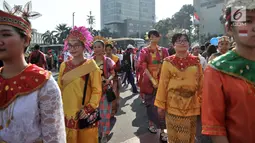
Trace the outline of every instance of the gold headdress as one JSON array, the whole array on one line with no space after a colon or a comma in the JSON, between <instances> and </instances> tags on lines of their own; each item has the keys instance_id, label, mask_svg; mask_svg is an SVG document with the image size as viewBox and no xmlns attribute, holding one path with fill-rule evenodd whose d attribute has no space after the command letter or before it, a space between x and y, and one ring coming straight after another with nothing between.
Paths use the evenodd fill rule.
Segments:
<instances>
[{"instance_id":1,"label":"gold headdress","mask_svg":"<svg viewBox=\"0 0 255 143\"><path fill-rule=\"evenodd\" d=\"M101 36L95 36L93 39L93 43L96 41L102 41L105 45L108 44L112 44L113 46L113 41L109 39L107 39Z\"/></svg>"}]
</instances>

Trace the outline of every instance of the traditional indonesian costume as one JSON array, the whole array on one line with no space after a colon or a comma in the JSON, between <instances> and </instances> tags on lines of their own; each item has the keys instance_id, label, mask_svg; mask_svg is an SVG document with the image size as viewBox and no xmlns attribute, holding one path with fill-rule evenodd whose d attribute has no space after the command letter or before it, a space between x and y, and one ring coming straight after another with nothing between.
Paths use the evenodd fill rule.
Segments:
<instances>
[{"instance_id":1,"label":"traditional indonesian costume","mask_svg":"<svg viewBox=\"0 0 255 143\"><path fill-rule=\"evenodd\" d=\"M195 136L196 132L196 126L197 116L200 115L201 86L202 76L203 72L198 57L193 56L189 55L185 58L180 58L174 55L166 58L165 59L162 66L159 84L157 93L155 101L155 104L158 108L165 109L167 113L166 116L166 120L168 135L168 139L170 143L180 143L178 142L187 143L194 143Z\"/></svg>"},{"instance_id":2,"label":"traditional indonesian costume","mask_svg":"<svg viewBox=\"0 0 255 143\"><path fill-rule=\"evenodd\" d=\"M108 135L110 132L110 121L112 110L112 103L107 101L107 98L105 93L108 86L103 83L104 80L109 78L111 75L115 76L115 74L114 69L115 65L114 61L109 58L104 56L102 61L101 62L97 62L97 64L101 71L101 74L102 78L100 86L102 86L103 90L103 93L100 102L100 113L101 119L99 122L99 133L101 133L103 135ZM95 60L95 57L94 58Z\"/></svg>"},{"instance_id":3,"label":"traditional indonesian costume","mask_svg":"<svg viewBox=\"0 0 255 143\"><path fill-rule=\"evenodd\" d=\"M140 71L140 90L141 94L144 94L144 99L147 106L147 113L149 120L154 122L155 124L159 126L159 122L158 118L157 109L154 105L155 97L155 93L154 95L155 90L152 82L150 78L146 73L145 70L148 70L154 80L157 82L159 81L161 67L163 59L167 57L168 55L167 49L159 47L156 47L158 48L154 50L149 47L142 49L141 53L140 54L140 59L139 64L141 68Z\"/></svg>"},{"instance_id":4,"label":"traditional indonesian costume","mask_svg":"<svg viewBox=\"0 0 255 143\"><path fill-rule=\"evenodd\" d=\"M120 71L120 61L118 56L114 55L112 55L111 59L114 61L115 65L114 69L115 71L115 76L113 80L113 89L115 93L116 97L116 98L112 103L112 112L111 116L113 116L117 113L119 106L120 91L120 87L119 78L117 74L118 71Z\"/></svg>"},{"instance_id":5,"label":"traditional indonesian costume","mask_svg":"<svg viewBox=\"0 0 255 143\"><path fill-rule=\"evenodd\" d=\"M67 136L67 143L98 143L98 123L96 123L90 127L83 129L78 129L78 119L75 118L80 109L84 108L86 114L92 113L98 107L102 92L101 81L101 74L99 69L94 60L87 60L78 65L73 65L72 61L63 62L60 68L58 82L60 88L62 92L62 96L64 105L65 123ZM89 74L89 77L84 105L82 108L82 103L85 81L85 75Z\"/></svg>"},{"instance_id":6,"label":"traditional indonesian costume","mask_svg":"<svg viewBox=\"0 0 255 143\"><path fill-rule=\"evenodd\" d=\"M66 142L65 137L66 137L64 123L64 118L63 109L60 90L57 85L50 72L31 64L24 69L21 73L14 77L6 79L0 75L0 143L27 143L42 142L46 143L53 142L64 143Z\"/></svg>"},{"instance_id":7,"label":"traditional indonesian costume","mask_svg":"<svg viewBox=\"0 0 255 143\"><path fill-rule=\"evenodd\" d=\"M206 135L215 136L226 136L230 143L255 143L255 115L252 111L255 107L255 62L246 59L237 54L235 51L229 51L229 52L215 59L210 63L205 72L205 75L203 91L202 114L202 134Z\"/></svg>"}]
</instances>

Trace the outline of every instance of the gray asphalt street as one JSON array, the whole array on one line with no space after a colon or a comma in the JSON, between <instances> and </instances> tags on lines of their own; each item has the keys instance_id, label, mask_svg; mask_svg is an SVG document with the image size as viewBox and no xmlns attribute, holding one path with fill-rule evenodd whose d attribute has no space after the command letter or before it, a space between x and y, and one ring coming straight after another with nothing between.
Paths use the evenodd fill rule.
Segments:
<instances>
[{"instance_id":1,"label":"gray asphalt street","mask_svg":"<svg viewBox=\"0 0 255 143\"><path fill-rule=\"evenodd\" d=\"M133 94L131 91L131 86L127 86L129 87L124 87L121 89L120 100L120 107L115 117L111 120L111 124L112 128L108 143L160 143L159 138L159 134L152 134L148 131L147 126L148 128L148 121L146 113L146 109L139 96L139 94ZM211 141L206 137L201 137L201 141L200 141L196 143L211 143ZM57 74L53 74L54 78L57 79Z\"/></svg>"},{"instance_id":2,"label":"gray asphalt street","mask_svg":"<svg viewBox=\"0 0 255 143\"><path fill-rule=\"evenodd\" d=\"M159 135L157 135L149 133L147 128L148 126L148 121L147 119L145 105L142 103L140 98L138 94L132 94L130 85L129 87L123 88L122 87L121 93L120 104L120 108L117 114L115 119L112 119L112 124L113 128L112 129L111 138L108 143L158 143L159 141Z\"/></svg>"}]
</instances>

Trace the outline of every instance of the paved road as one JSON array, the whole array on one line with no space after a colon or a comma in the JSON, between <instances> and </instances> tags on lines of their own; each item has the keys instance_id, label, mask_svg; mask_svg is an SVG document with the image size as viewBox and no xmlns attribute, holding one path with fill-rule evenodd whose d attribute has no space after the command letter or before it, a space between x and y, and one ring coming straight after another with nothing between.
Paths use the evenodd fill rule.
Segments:
<instances>
[{"instance_id":1,"label":"paved road","mask_svg":"<svg viewBox=\"0 0 255 143\"><path fill-rule=\"evenodd\" d=\"M146 114L146 110L144 105L141 101L139 95L135 95L131 93L130 87L121 90L120 108L117 114L115 119L112 120L112 124L113 126L111 135L112 135L111 139L110 139L109 143L159 143L159 138L158 140L159 135L157 135L149 133L147 128L148 122Z\"/></svg>"},{"instance_id":2,"label":"paved road","mask_svg":"<svg viewBox=\"0 0 255 143\"><path fill-rule=\"evenodd\" d=\"M159 134L153 134L149 133L147 128L148 126L148 121L147 119L145 105L143 104L142 103L138 94L134 95L131 91L130 86L129 87L123 88L121 90L120 107L118 113L116 114L116 118L112 119L111 124L112 124L112 128L110 136L109 141L108 143L159 143ZM208 139L202 139L204 140L200 142L202 143L211 143L211 141L206 140ZM54 78L57 79L57 75L55 75Z\"/></svg>"},{"instance_id":3,"label":"paved road","mask_svg":"<svg viewBox=\"0 0 255 143\"><path fill-rule=\"evenodd\" d=\"M159 134L153 134L149 133L147 128L148 126L148 122L146 114L146 110L144 105L141 101L139 95L133 95L130 89L130 87L121 90L120 108L116 116L116 119L112 121L113 128L112 131L112 137L109 142L110 143L159 143ZM212 143L210 139L208 137L202 136L201 136L199 140L201 140L196 142L197 143Z\"/></svg>"},{"instance_id":4,"label":"paved road","mask_svg":"<svg viewBox=\"0 0 255 143\"><path fill-rule=\"evenodd\" d=\"M109 141L108 143L158 143L159 141L159 135L157 135L149 133L147 128L148 122L147 118L146 113L145 105L142 103L138 94L132 94L131 90L131 86L127 87L125 87L121 89L120 102L120 106L119 110L116 115L111 121L112 128L110 136ZM57 74L53 73L53 77L57 80Z\"/></svg>"}]
</instances>

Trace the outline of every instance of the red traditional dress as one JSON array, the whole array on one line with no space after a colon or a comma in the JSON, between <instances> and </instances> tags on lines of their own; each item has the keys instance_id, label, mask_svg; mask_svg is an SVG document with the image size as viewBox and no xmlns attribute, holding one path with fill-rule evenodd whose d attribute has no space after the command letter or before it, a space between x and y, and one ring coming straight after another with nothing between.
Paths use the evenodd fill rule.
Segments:
<instances>
[{"instance_id":1,"label":"red traditional dress","mask_svg":"<svg viewBox=\"0 0 255 143\"><path fill-rule=\"evenodd\" d=\"M227 136L229 143L255 143L255 115L252 111L255 107L255 62L246 59L237 54L235 51L231 51L226 54L219 57L212 61L205 71L205 76L203 90L202 113L202 134L206 135L215 136Z\"/></svg>"},{"instance_id":2,"label":"red traditional dress","mask_svg":"<svg viewBox=\"0 0 255 143\"><path fill-rule=\"evenodd\" d=\"M33 59L37 59L38 57L38 59L37 63L33 63L34 65L35 64L40 67L44 69L48 68L47 67L46 59L45 54L40 51L41 50L37 50L35 51L34 51L30 54L29 59L29 64L30 62L31 64L33 60Z\"/></svg>"},{"instance_id":3,"label":"red traditional dress","mask_svg":"<svg viewBox=\"0 0 255 143\"><path fill-rule=\"evenodd\" d=\"M163 59L167 57L168 55L167 49L159 47L156 47L158 48L154 50L149 47L142 49L141 53L140 54L140 58L139 62L141 67L140 72L140 80L141 78L140 86L140 90L141 94L145 94L144 95L145 102L147 106L147 113L149 120L154 122L155 124L159 126L159 124L157 110L154 105L155 97L155 90L153 86L152 82L148 76L145 72L145 70L148 70L154 80L159 81L161 66Z\"/></svg>"},{"instance_id":4,"label":"red traditional dress","mask_svg":"<svg viewBox=\"0 0 255 143\"><path fill-rule=\"evenodd\" d=\"M105 136L109 134L110 132L110 121L112 110L112 103L107 101L106 93L106 89L109 87L106 85L105 86L103 81L107 79L112 75L114 76L115 75L114 68L115 64L114 61L109 58L104 56L103 60L101 61L96 61L96 63L100 69L101 71L103 91L103 94L101 98L99 107L100 109L100 113L101 119L99 122L99 133L103 135L101 136ZM96 59L96 57L93 58Z\"/></svg>"},{"instance_id":5,"label":"red traditional dress","mask_svg":"<svg viewBox=\"0 0 255 143\"><path fill-rule=\"evenodd\" d=\"M116 98L112 103L112 113L111 115L112 117L117 113L119 105L120 91L119 81L118 77L117 72L119 72L120 68L120 61L118 56L114 55L113 54L111 58L115 63L115 68L114 66L115 73L115 77L113 79L113 89L115 93L116 97Z\"/></svg>"}]
</instances>

